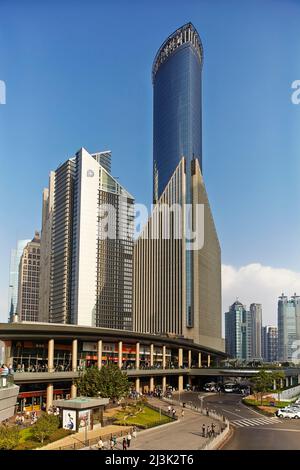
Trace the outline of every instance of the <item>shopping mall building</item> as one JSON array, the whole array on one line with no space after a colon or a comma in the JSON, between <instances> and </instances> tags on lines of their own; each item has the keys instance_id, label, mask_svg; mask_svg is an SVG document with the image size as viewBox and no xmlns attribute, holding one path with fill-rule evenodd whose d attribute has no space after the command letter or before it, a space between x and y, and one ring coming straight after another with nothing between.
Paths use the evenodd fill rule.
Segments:
<instances>
[{"instance_id":1,"label":"shopping mall building","mask_svg":"<svg viewBox=\"0 0 300 470\"><path fill-rule=\"evenodd\" d=\"M209 349L184 338L137 333L127 331L69 325L20 322L21 323L0 324L0 340L2 344L2 361L14 368L14 383L20 387L18 398L18 410L40 410L43 406L49 408L52 404L54 399L76 397L77 391L74 381L85 368L93 366L101 367L112 362L116 364L127 373L133 388L143 393L159 388L165 390L170 385L181 391L187 384L198 385L201 380L200 372L221 365L221 360L225 358L225 354L219 351Z\"/></svg>"}]
</instances>

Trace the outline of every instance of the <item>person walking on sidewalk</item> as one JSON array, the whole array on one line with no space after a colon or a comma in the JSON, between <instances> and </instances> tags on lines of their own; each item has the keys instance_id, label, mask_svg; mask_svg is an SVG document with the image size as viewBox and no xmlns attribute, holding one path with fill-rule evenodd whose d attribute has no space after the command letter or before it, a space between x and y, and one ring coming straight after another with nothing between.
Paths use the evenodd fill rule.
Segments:
<instances>
[{"instance_id":1,"label":"person walking on sidewalk","mask_svg":"<svg viewBox=\"0 0 300 470\"><path fill-rule=\"evenodd\" d=\"M202 426L202 437L206 437L206 427L204 423Z\"/></svg>"},{"instance_id":2,"label":"person walking on sidewalk","mask_svg":"<svg viewBox=\"0 0 300 470\"><path fill-rule=\"evenodd\" d=\"M102 437L100 437L100 438L97 445L98 449L99 450L103 450L104 445L103 442Z\"/></svg>"},{"instance_id":3,"label":"person walking on sidewalk","mask_svg":"<svg viewBox=\"0 0 300 470\"><path fill-rule=\"evenodd\" d=\"M137 437L137 431L135 426L133 429L132 435L134 439Z\"/></svg>"},{"instance_id":4,"label":"person walking on sidewalk","mask_svg":"<svg viewBox=\"0 0 300 470\"><path fill-rule=\"evenodd\" d=\"M127 450L127 442L125 436L123 439L123 446L122 444L123 451Z\"/></svg>"},{"instance_id":5,"label":"person walking on sidewalk","mask_svg":"<svg viewBox=\"0 0 300 470\"><path fill-rule=\"evenodd\" d=\"M130 430L127 436L127 444L128 450L130 447L130 445L132 437L130 433Z\"/></svg>"}]
</instances>

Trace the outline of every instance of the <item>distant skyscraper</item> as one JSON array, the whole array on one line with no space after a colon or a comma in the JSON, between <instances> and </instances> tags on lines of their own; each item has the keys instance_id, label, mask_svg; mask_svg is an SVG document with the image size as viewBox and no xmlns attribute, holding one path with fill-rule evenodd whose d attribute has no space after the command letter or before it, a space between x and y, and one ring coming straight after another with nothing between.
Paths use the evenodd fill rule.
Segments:
<instances>
[{"instance_id":1,"label":"distant skyscraper","mask_svg":"<svg viewBox=\"0 0 300 470\"><path fill-rule=\"evenodd\" d=\"M297 355L297 350L298 348L295 342L296 340L300 340L300 297L294 294L289 301L288 297L283 294L279 297L278 304L278 355L280 361L287 361L296 362L300 359Z\"/></svg>"},{"instance_id":2,"label":"distant skyscraper","mask_svg":"<svg viewBox=\"0 0 300 470\"><path fill-rule=\"evenodd\" d=\"M274 362L278 361L278 331L277 327L271 326L264 326L262 329L262 353L264 361L269 362Z\"/></svg>"},{"instance_id":3,"label":"distant skyscraper","mask_svg":"<svg viewBox=\"0 0 300 470\"><path fill-rule=\"evenodd\" d=\"M35 232L35 235L33 239L27 243L23 250L19 265L19 280L18 297L17 312L19 320L24 321L38 321L39 301L40 273L40 236L39 232Z\"/></svg>"},{"instance_id":4,"label":"distant skyscraper","mask_svg":"<svg viewBox=\"0 0 300 470\"><path fill-rule=\"evenodd\" d=\"M221 251L202 175L201 79L203 58L203 51L200 37L192 24L188 23L177 30L163 43L155 57L152 70L152 77L154 93L154 115L153 198L155 205L153 213L141 236L135 244L135 265L134 329L141 332L160 333L168 333L185 336L205 346L221 350L225 348L221 335ZM202 248L191 249L184 236L188 231L185 217L188 205L192 207L192 227L195 227L196 207L204 206L204 244ZM165 215L159 215L164 205L171 207L175 204L181 206L183 224L171 217L169 239L163 238L163 231L167 221ZM178 228L182 230L183 237L179 240L175 234ZM158 234L157 238L150 236L154 229Z\"/></svg>"},{"instance_id":5,"label":"distant skyscraper","mask_svg":"<svg viewBox=\"0 0 300 470\"><path fill-rule=\"evenodd\" d=\"M9 281L9 321L13 321L13 317L16 313L17 309L18 296L19 278L19 265L21 257L23 253L24 248L30 240L19 240L17 243L17 247L11 250L10 266Z\"/></svg>"},{"instance_id":6,"label":"distant skyscraper","mask_svg":"<svg viewBox=\"0 0 300 470\"><path fill-rule=\"evenodd\" d=\"M251 355L252 353L252 358L257 359L261 359L262 357L261 343L262 339L261 337L262 327L262 304L252 303L250 306L251 326L252 330L251 334L252 338L252 348Z\"/></svg>"},{"instance_id":7,"label":"distant skyscraper","mask_svg":"<svg viewBox=\"0 0 300 470\"><path fill-rule=\"evenodd\" d=\"M225 337L226 351L229 356L242 360L248 360L252 358L252 319L251 314L241 302L237 301L231 305L228 312L225 313Z\"/></svg>"},{"instance_id":8,"label":"distant skyscraper","mask_svg":"<svg viewBox=\"0 0 300 470\"><path fill-rule=\"evenodd\" d=\"M83 147L74 157L68 160L50 175L49 193L45 194L45 212L43 233L50 242L51 249L50 260L43 266L42 279L50 278L49 321L56 323L66 323L113 328L132 329L132 269L133 247L133 198L109 173L111 152L101 152L90 155ZM106 235L107 221L109 231ZM42 247L45 240L42 235ZM43 245L47 246L47 239ZM112 212L107 211L111 208Z\"/></svg>"}]
</instances>

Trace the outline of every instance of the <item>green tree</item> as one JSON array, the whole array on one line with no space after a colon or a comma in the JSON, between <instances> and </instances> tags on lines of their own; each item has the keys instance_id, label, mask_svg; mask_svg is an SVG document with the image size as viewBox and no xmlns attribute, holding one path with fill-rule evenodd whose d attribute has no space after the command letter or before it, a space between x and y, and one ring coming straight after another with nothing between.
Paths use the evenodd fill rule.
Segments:
<instances>
[{"instance_id":1,"label":"green tree","mask_svg":"<svg viewBox=\"0 0 300 470\"><path fill-rule=\"evenodd\" d=\"M43 413L37 421L35 425L33 426L32 431L33 437L40 442L43 443L46 438L50 436L53 432L57 430L59 426L59 418L58 416L50 415Z\"/></svg>"},{"instance_id":2,"label":"green tree","mask_svg":"<svg viewBox=\"0 0 300 470\"><path fill-rule=\"evenodd\" d=\"M127 396L130 388L127 375L119 369L117 365L113 364L106 365L99 370L95 367L87 369L76 381L77 388L80 395L92 397L99 396L113 399L114 401Z\"/></svg>"},{"instance_id":3,"label":"green tree","mask_svg":"<svg viewBox=\"0 0 300 470\"><path fill-rule=\"evenodd\" d=\"M9 427L1 424L0 429L0 449L3 450L11 450L15 448L18 444L20 439L20 434L19 429L15 426Z\"/></svg>"},{"instance_id":4,"label":"green tree","mask_svg":"<svg viewBox=\"0 0 300 470\"><path fill-rule=\"evenodd\" d=\"M281 372L268 372L265 370L260 370L258 374L251 379L251 383L254 393L260 396L261 404L262 406L263 400L263 395L270 391L274 391L274 381L276 381L276 384L278 380L284 377L284 374ZM276 385L276 389L277 389L277 385Z\"/></svg>"}]
</instances>

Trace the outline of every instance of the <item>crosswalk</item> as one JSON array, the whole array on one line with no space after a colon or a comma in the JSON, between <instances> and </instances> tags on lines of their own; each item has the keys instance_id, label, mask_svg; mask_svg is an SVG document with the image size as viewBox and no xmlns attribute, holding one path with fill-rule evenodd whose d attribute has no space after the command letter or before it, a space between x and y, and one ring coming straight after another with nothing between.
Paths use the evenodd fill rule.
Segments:
<instances>
[{"instance_id":1,"label":"crosswalk","mask_svg":"<svg viewBox=\"0 0 300 470\"><path fill-rule=\"evenodd\" d=\"M280 419L276 417L264 417L258 418L260 417L256 418L244 419L236 420L232 421L231 424L237 427L246 427L261 426L273 424L278 424L280 421Z\"/></svg>"}]
</instances>

